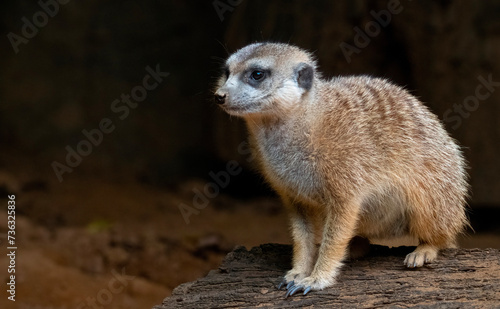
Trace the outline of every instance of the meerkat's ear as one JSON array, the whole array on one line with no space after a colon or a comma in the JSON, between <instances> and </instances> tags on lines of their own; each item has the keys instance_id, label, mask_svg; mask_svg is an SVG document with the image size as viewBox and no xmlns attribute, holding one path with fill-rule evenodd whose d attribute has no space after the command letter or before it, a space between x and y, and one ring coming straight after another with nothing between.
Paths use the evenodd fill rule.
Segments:
<instances>
[{"instance_id":1,"label":"meerkat's ear","mask_svg":"<svg viewBox=\"0 0 500 309\"><path fill-rule=\"evenodd\" d=\"M297 82L299 86L300 87L306 90L310 90L312 86L313 81L314 77L314 68L310 65L306 63L300 63L295 67L294 71L294 75Z\"/></svg>"}]
</instances>

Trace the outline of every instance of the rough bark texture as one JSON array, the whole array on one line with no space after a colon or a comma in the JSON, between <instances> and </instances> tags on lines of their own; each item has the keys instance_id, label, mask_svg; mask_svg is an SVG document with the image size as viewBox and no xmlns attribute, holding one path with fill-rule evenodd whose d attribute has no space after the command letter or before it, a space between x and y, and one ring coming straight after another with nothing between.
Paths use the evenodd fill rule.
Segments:
<instances>
[{"instance_id":1,"label":"rough bark texture","mask_svg":"<svg viewBox=\"0 0 500 309\"><path fill-rule=\"evenodd\" d=\"M245 247L238 247L228 254L219 269L213 270L204 278L178 286L173 292L171 297L167 297L162 304L154 307L155 309L188 308L239 308L252 307L275 308L309 308L313 307L352 308L377 308L381 307L404 308L500 308L500 249L448 249L441 252L437 261L422 268L411 270L404 267L402 263L405 255L414 249L409 247L390 248L379 246L371 246L369 255L358 260L346 262L334 287L319 291L313 291L306 296L298 295L285 299L285 291L275 288L282 276L291 266L291 245L265 244L247 251Z\"/></svg>"}]
</instances>

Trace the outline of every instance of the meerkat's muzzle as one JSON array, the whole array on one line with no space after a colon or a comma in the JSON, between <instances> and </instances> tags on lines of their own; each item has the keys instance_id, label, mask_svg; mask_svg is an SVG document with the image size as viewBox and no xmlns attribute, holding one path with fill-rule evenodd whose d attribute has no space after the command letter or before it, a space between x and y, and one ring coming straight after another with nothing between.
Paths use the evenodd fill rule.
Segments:
<instances>
[{"instance_id":1,"label":"meerkat's muzzle","mask_svg":"<svg viewBox=\"0 0 500 309\"><path fill-rule=\"evenodd\" d=\"M217 92L214 94L215 102L220 105L221 105L225 103L226 98L226 94L222 94Z\"/></svg>"}]
</instances>

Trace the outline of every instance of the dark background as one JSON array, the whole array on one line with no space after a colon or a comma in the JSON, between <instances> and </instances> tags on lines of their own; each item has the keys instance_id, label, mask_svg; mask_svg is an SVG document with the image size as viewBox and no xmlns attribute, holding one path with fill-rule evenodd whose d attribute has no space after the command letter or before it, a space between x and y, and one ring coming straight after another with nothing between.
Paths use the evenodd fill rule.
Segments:
<instances>
[{"instance_id":1,"label":"dark background","mask_svg":"<svg viewBox=\"0 0 500 309\"><path fill-rule=\"evenodd\" d=\"M9 33L21 36L27 20L31 21L43 9L36 1L12 1L0 4L0 150L0 202L10 193L17 196L18 233L25 243L19 266L25 268L24 286L19 282L19 297L27 306L36 302L69 307L81 304L90 295L97 297L112 275L111 270L125 267L136 277L127 291L114 297L108 305L117 308L130 306L131 301L144 301L143 306L158 303L179 283L195 279L218 265L221 257L236 244L253 245L263 242L288 242L286 216L259 177L252 172L247 157L238 152L238 145L247 138L242 121L224 114L212 101L214 83L228 54L247 44L258 41L289 42L314 52L325 76L364 74L386 77L407 88L429 106L444 122L451 135L458 140L468 161L472 192L470 214L476 234L463 241L472 247L499 246L498 220L500 200L500 128L499 87L493 85L487 96L461 116L453 110L471 103L482 80L500 81L500 1L325 1L105 1L89 0L58 4L57 12L39 27L36 34L15 49L9 41ZM188 225L179 211L179 204L192 205L196 187L202 190L210 180L209 172L223 171L228 160L237 160L246 170L231 181ZM53 168L54 161L66 165L67 147L74 149L86 138L81 130L96 130L103 118L110 118L116 127L74 167L59 180ZM123 120L111 109L113 101L142 83L147 66L169 73ZM33 294L29 284L40 269L30 264L43 259L56 275L51 279L86 282L79 288ZM357 31L377 21L372 12L379 14L395 3L399 13L389 15L390 21L362 47L347 60L340 44L356 45ZM5 215L1 229L6 233Z\"/></svg>"}]
</instances>

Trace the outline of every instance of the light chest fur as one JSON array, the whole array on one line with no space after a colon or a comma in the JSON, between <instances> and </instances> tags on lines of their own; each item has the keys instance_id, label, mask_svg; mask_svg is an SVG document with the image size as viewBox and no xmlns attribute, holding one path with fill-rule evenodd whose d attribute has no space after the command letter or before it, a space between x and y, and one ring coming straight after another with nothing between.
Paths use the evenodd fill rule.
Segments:
<instances>
[{"instance_id":1,"label":"light chest fur","mask_svg":"<svg viewBox=\"0 0 500 309\"><path fill-rule=\"evenodd\" d=\"M321 176L316 169L317 165L317 159L314 154L315 151L310 139L310 129L307 125L307 120L303 119L290 119L286 120L274 120L270 123L265 121L254 123L249 122L253 147L257 155L260 160L261 168L267 180L276 188L290 196L300 199L304 199L310 202L315 202L319 197L323 188Z\"/></svg>"}]
</instances>

